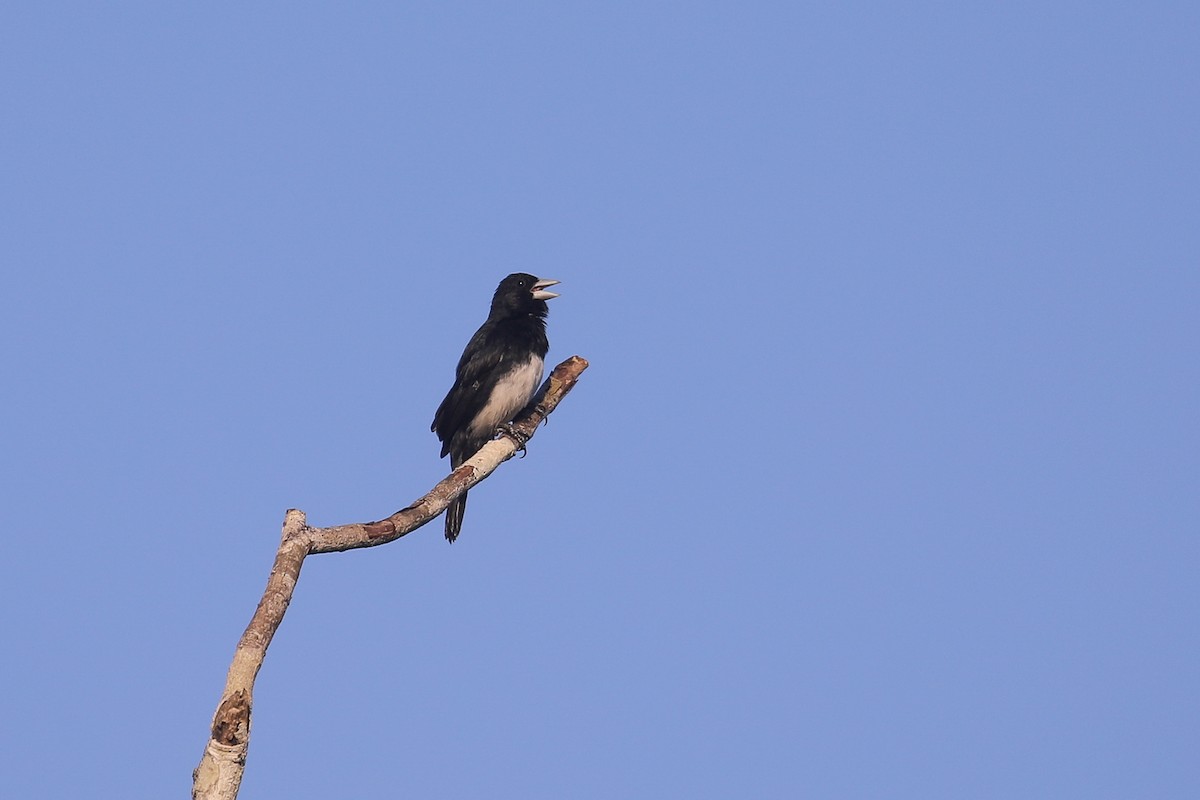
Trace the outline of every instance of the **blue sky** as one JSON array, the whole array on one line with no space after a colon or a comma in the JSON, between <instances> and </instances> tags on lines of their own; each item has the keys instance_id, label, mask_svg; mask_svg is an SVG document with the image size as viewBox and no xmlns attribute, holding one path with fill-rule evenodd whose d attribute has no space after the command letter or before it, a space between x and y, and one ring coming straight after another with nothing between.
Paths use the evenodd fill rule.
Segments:
<instances>
[{"instance_id":1,"label":"blue sky","mask_svg":"<svg viewBox=\"0 0 1200 800\"><path fill-rule=\"evenodd\" d=\"M551 363L579 353L593 365L529 449L474 492L461 539L448 547L437 523L385 548L311 558L259 679L244 798L485 797L1192 798L1199 792L1200 364L1200 11L1187 3L614 4L9 4L0 15L0 251L4 260L1 461L9 548L0 570L0 606L8 649L0 782L3 797L186 796L234 645L263 589L285 508L301 507L318 526L380 518L412 501L445 472L428 424L499 278L517 269L563 281L550 315Z\"/></svg>"}]
</instances>

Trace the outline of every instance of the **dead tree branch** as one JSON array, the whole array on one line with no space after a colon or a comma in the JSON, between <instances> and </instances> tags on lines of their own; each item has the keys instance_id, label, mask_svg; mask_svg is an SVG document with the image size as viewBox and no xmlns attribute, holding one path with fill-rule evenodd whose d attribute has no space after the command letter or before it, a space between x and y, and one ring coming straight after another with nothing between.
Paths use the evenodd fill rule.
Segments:
<instances>
[{"instance_id":1,"label":"dead tree branch","mask_svg":"<svg viewBox=\"0 0 1200 800\"><path fill-rule=\"evenodd\" d=\"M308 555L382 545L402 537L437 517L453 499L490 475L498 466L518 452L518 445L507 435L492 441L420 499L383 520L321 528L310 527L303 512L292 508L285 514L281 542L263 595L235 650L222 697L214 716L210 736L201 761L193 773L193 800L234 800L240 788L249 744L253 685L268 647L283 618L295 590L303 562ZM513 423L513 429L529 438L575 384L589 363L577 355L556 366L539 391L536 404Z\"/></svg>"}]
</instances>

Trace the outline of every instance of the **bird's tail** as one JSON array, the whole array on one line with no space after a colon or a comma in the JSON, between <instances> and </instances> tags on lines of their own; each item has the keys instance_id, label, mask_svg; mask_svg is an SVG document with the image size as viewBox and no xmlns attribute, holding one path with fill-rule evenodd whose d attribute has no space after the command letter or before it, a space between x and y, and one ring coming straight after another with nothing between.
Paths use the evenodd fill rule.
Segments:
<instances>
[{"instance_id":1,"label":"bird's tail","mask_svg":"<svg viewBox=\"0 0 1200 800\"><path fill-rule=\"evenodd\" d=\"M465 511L467 492L463 492L460 496L450 502L445 513L445 537L449 543L453 543L461 531L462 523Z\"/></svg>"}]
</instances>

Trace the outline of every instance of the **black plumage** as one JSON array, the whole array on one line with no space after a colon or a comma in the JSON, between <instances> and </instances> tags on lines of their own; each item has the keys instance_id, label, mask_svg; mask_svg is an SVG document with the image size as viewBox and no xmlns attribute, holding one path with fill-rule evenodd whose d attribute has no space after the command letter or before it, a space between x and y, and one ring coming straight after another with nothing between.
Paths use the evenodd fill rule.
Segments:
<instances>
[{"instance_id":1,"label":"black plumage","mask_svg":"<svg viewBox=\"0 0 1200 800\"><path fill-rule=\"evenodd\" d=\"M559 281L539 279L527 273L515 273L502 280L493 297L488 318L472 337L458 362L454 384L436 411L431 428L443 444L440 456L450 455L452 468L458 468L494 436L498 427L511 421L532 399L541 381L545 356L549 347L546 332L547 301L558 295L545 289ZM461 530L467 495L465 491L447 507L445 519L445 537L452 543Z\"/></svg>"}]
</instances>

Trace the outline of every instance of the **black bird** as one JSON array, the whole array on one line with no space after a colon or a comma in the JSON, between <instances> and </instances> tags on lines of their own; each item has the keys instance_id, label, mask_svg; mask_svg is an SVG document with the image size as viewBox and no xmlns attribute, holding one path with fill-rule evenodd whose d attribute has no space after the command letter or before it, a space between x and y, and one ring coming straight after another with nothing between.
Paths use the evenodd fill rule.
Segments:
<instances>
[{"instance_id":1,"label":"black bird","mask_svg":"<svg viewBox=\"0 0 1200 800\"><path fill-rule=\"evenodd\" d=\"M545 290L560 281L541 279L526 273L514 273L502 280L493 297L488 318L469 341L457 365L455 382L436 412L431 428L443 444L440 456L450 455L452 468L458 468L494 436L497 428L511 421L532 399L542 379L544 359L549 347L545 329L548 307L546 301L559 295ZM445 537L452 543L461 531L467 496L465 491L447 507L445 518Z\"/></svg>"}]
</instances>

